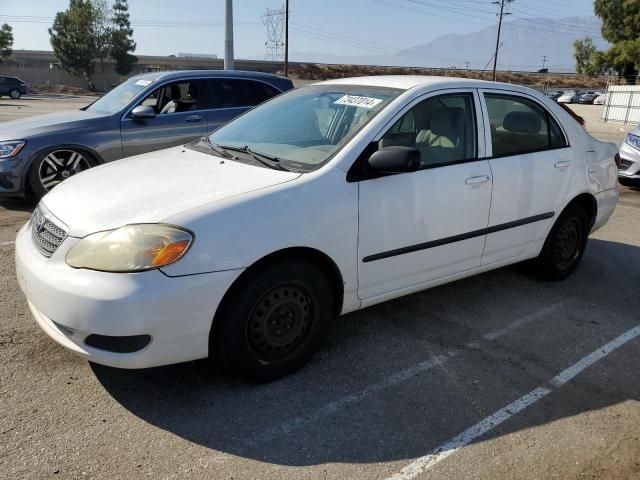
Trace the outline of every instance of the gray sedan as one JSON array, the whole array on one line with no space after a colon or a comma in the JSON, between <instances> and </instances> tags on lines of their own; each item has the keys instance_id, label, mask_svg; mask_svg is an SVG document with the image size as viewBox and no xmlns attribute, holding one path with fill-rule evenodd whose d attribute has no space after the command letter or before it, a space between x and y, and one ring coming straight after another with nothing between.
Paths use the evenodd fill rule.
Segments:
<instances>
[{"instance_id":1,"label":"gray sedan","mask_svg":"<svg viewBox=\"0 0 640 480\"><path fill-rule=\"evenodd\" d=\"M640 127L637 128L628 134L620 146L619 152L618 177L621 184L631 186L640 186Z\"/></svg>"},{"instance_id":2,"label":"gray sedan","mask_svg":"<svg viewBox=\"0 0 640 480\"><path fill-rule=\"evenodd\" d=\"M68 177L102 163L186 143L204 135L254 106L292 88L293 84L289 79L265 73L233 71L178 71L145 74L133 77L83 109L0 123L0 194L19 195L31 194L38 199Z\"/></svg>"}]
</instances>

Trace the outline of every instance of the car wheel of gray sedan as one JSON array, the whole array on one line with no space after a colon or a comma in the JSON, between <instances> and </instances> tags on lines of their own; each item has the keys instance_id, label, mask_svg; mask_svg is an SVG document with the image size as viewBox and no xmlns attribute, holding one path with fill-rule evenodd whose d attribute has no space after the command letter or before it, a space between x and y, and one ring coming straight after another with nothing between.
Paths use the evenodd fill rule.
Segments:
<instances>
[{"instance_id":1,"label":"car wheel of gray sedan","mask_svg":"<svg viewBox=\"0 0 640 480\"><path fill-rule=\"evenodd\" d=\"M97 165L97 162L89 154L73 149L57 149L48 152L40 156L31 166L29 177L30 186L35 196L39 199L60 183L73 175Z\"/></svg>"},{"instance_id":2,"label":"car wheel of gray sedan","mask_svg":"<svg viewBox=\"0 0 640 480\"><path fill-rule=\"evenodd\" d=\"M12 89L9 93L11 98L14 99L20 99L21 95L20 91L16 89Z\"/></svg>"}]
</instances>

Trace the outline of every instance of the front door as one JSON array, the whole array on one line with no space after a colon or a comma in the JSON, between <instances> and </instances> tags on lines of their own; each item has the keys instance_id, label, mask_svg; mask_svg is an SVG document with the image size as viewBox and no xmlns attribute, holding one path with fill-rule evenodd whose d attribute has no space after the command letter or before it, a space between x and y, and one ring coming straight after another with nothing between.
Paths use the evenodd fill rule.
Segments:
<instances>
[{"instance_id":1,"label":"front door","mask_svg":"<svg viewBox=\"0 0 640 480\"><path fill-rule=\"evenodd\" d=\"M121 120L121 133L124 157L135 155L179 145L189 142L207 133L206 91L200 80L184 80L160 87L143 100L140 104L150 106L156 111L156 117L147 119L137 119L128 114Z\"/></svg>"},{"instance_id":2,"label":"front door","mask_svg":"<svg viewBox=\"0 0 640 480\"><path fill-rule=\"evenodd\" d=\"M569 189L575 166L574 155L559 124L544 106L530 96L486 90L482 94L485 107L485 124L489 125L486 133L490 140L490 163L493 174L493 192L488 234L482 264L486 265L512 261L529 256L543 244L546 233L557 216Z\"/></svg>"},{"instance_id":3,"label":"front door","mask_svg":"<svg viewBox=\"0 0 640 480\"><path fill-rule=\"evenodd\" d=\"M421 152L421 169L415 172L359 180L359 295L365 305L397 295L407 290L421 288L431 282L479 267L483 250L491 198L492 176L488 161L479 159L484 156L484 135L478 140L478 131L483 131L477 93L457 90L416 100L379 139L378 149L396 145L415 147Z\"/></svg>"}]
</instances>

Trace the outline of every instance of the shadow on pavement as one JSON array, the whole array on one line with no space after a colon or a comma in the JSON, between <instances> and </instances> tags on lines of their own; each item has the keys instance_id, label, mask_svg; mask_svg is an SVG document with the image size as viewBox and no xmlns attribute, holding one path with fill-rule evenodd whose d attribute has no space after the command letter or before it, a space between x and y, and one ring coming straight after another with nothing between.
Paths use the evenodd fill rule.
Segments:
<instances>
[{"instance_id":1,"label":"shadow on pavement","mask_svg":"<svg viewBox=\"0 0 640 480\"><path fill-rule=\"evenodd\" d=\"M582 264L571 278L561 283L541 282L515 268L501 269L376 306L338 319L329 333L325 346L309 365L296 374L271 384L255 385L227 378L202 361L146 370L129 371L91 365L95 375L110 395L135 415L148 423L210 449L270 463L286 465L315 465L327 462L371 463L415 458L423 455L547 381L561 371L635 325L640 302L637 286L640 279L640 247L592 239ZM637 344L624 370L617 369L600 379L596 365L573 382L550 396L557 400L540 402L479 440L514 432L640 397L640 370L637 361ZM482 341L483 334L558 302L564 302L560 310L495 342ZM395 374L454 348L462 352L442 365L378 389ZM479 348L464 347L470 342L482 342ZM617 388L600 388L601 379ZM561 403L556 398L570 397Z\"/></svg>"},{"instance_id":2,"label":"shadow on pavement","mask_svg":"<svg viewBox=\"0 0 640 480\"><path fill-rule=\"evenodd\" d=\"M32 212L35 208L37 204L37 201L30 199L26 198L8 197L0 197L0 208L4 208L8 210L22 212Z\"/></svg>"}]
</instances>

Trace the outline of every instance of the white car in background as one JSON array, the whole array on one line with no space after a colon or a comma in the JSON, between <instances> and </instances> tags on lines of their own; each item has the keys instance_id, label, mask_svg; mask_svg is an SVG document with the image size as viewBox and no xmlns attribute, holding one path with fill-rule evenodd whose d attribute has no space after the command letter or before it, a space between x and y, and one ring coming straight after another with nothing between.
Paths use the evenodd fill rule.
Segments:
<instances>
[{"instance_id":1,"label":"white car in background","mask_svg":"<svg viewBox=\"0 0 640 480\"><path fill-rule=\"evenodd\" d=\"M574 91L568 91L562 94L557 100L558 103L578 103L579 100L581 96L581 94Z\"/></svg>"},{"instance_id":2,"label":"white car in background","mask_svg":"<svg viewBox=\"0 0 640 480\"><path fill-rule=\"evenodd\" d=\"M619 165L619 171L618 173L620 182L626 185L635 186L640 186L640 127L636 127L633 131L628 134L620 146L619 153L620 158Z\"/></svg>"},{"instance_id":3,"label":"white car in background","mask_svg":"<svg viewBox=\"0 0 640 480\"><path fill-rule=\"evenodd\" d=\"M68 179L41 200L30 221L20 230L16 243L16 273L37 323L57 342L94 363L137 369L215 356L235 374L259 380L270 380L291 373L310 359L334 316L530 258L544 278L559 280L571 274L583 257L589 233L606 224L618 200L616 146L595 140L562 108L533 89L477 80L413 76L379 76L328 81L290 91L257 107L196 142L97 167Z\"/></svg>"},{"instance_id":4,"label":"white car in background","mask_svg":"<svg viewBox=\"0 0 640 480\"><path fill-rule=\"evenodd\" d=\"M607 95L606 93L604 94L599 94L595 99L593 102L594 105L604 105L606 102Z\"/></svg>"}]
</instances>

